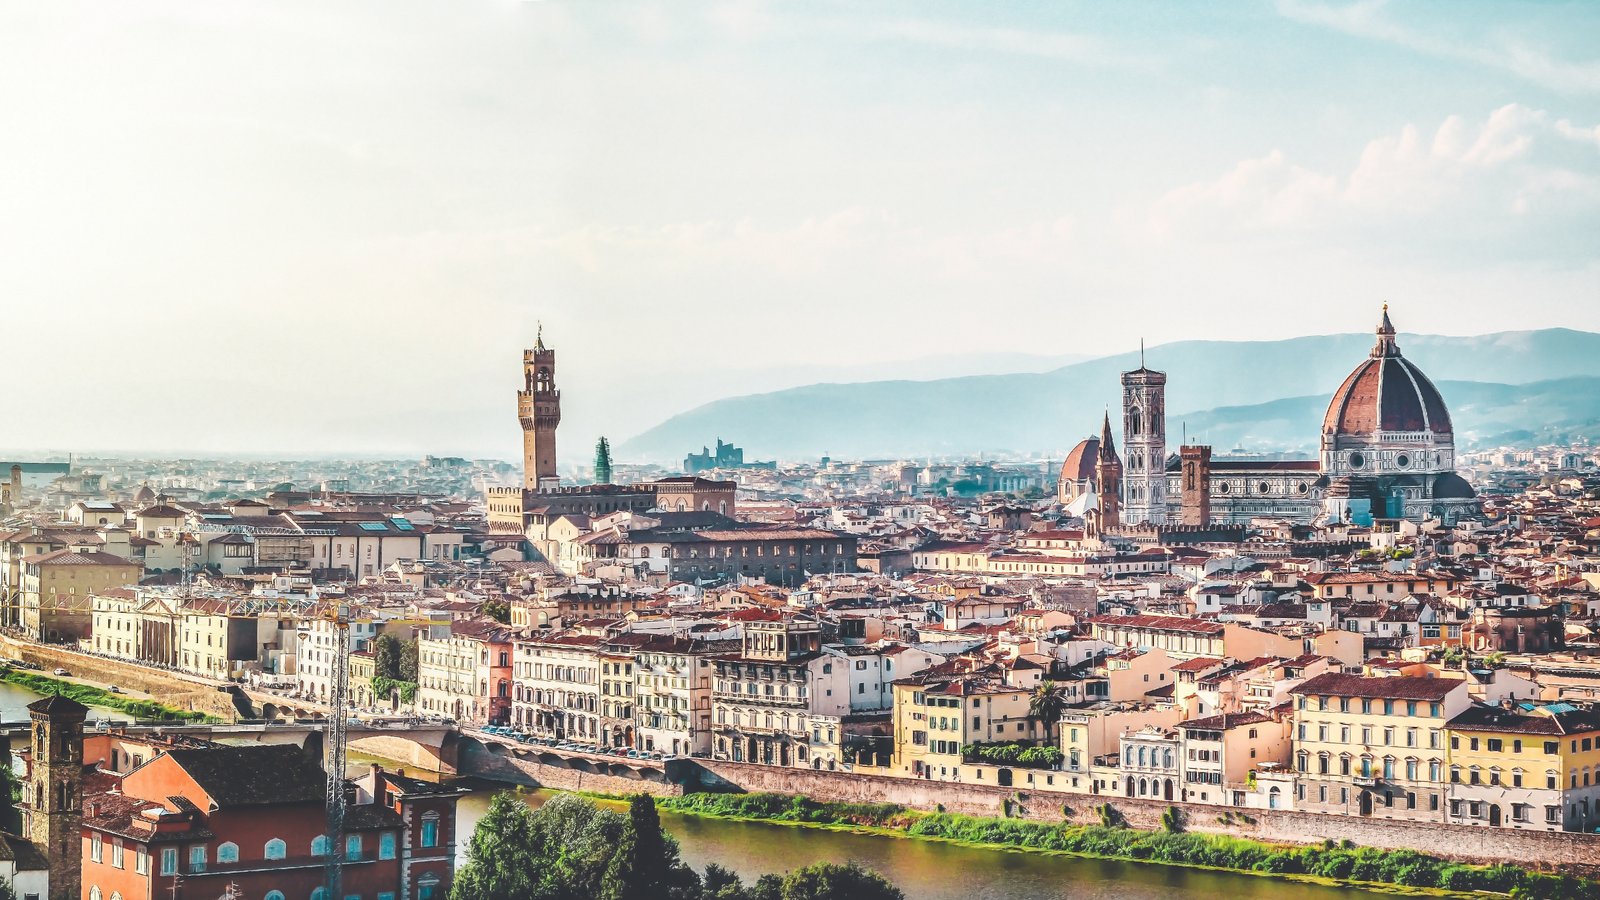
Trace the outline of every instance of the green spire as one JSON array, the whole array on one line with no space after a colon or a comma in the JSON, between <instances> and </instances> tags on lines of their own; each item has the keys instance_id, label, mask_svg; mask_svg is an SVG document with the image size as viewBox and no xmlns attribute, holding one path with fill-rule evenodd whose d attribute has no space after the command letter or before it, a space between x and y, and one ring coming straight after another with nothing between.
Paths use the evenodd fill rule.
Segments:
<instances>
[{"instance_id":1,"label":"green spire","mask_svg":"<svg viewBox=\"0 0 1600 900\"><path fill-rule=\"evenodd\" d=\"M608 440L603 436L598 439L595 450L594 473L595 482L599 484L610 484L612 480L612 465L611 454Z\"/></svg>"}]
</instances>

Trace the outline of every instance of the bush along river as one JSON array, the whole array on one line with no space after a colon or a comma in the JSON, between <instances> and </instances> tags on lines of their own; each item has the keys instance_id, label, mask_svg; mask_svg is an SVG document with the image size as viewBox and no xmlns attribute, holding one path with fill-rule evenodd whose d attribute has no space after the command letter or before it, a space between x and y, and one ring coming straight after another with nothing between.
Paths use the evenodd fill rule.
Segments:
<instances>
[{"instance_id":1,"label":"bush along river","mask_svg":"<svg viewBox=\"0 0 1600 900\"><path fill-rule=\"evenodd\" d=\"M698 870L715 861L750 881L769 871L780 873L817 862L854 861L881 872L904 891L908 900L1048 900L1055 898L1127 898L1131 900L1171 900L1175 898L1309 900L1405 894L1437 896L1489 890L1532 897L1600 897L1593 882L1530 874L1511 866L1489 868L1457 865L1416 854L1338 847L1280 847L1218 836L1133 831L1119 828L1053 826L1045 823L909 812L889 804L868 806L820 804L779 795L702 794L659 801L663 826L679 840L684 860ZM458 853L463 857L473 828L500 787L483 787L462 799L458 821ZM526 802L538 806L555 793L538 790L525 795ZM1384 881L1394 884L1337 883L1333 879ZM1259 874L1225 871L1239 867Z\"/></svg>"}]
</instances>

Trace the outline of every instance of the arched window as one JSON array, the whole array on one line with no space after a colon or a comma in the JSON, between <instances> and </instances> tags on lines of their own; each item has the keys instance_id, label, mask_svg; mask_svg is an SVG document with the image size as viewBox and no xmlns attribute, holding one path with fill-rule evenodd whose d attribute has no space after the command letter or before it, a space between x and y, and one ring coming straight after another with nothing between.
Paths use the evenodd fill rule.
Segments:
<instances>
[{"instance_id":1,"label":"arched window","mask_svg":"<svg viewBox=\"0 0 1600 900\"><path fill-rule=\"evenodd\" d=\"M273 890L265 893L263 900L286 900L285 896L281 891Z\"/></svg>"},{"instance_id":2,"label":"arched window","mask_svg":"<svg viewBox=\"0 0 1600 900\"><path fill-rule=\"evenodd\" d=\"M311 894L311 900L327 900L327 892L325 887L316 887Z\"/></svg>"},{"instance_id":3,"label":"arched window","mask_svg":"<svg viewBox=\"0 0 1600 900\"><path fill-rule=\"evenodd\" d=\"M217 861L220 863L234 863L239 861L239 849L237 843L225 842L218 847L217 854Z\"/></svg>"},{"instance_id":4,"label":"arched window","mask_svg":"<svg viewBox=\"0 0 1600 900\"><path fill-rule=\"evenodd\" d=\"M311 855L319 857L327 855L329 850L329 843L326 835L319 835L314 837L311 843Z\"/></svg>"},{"instance_id":5,"label":"arched window","mask_svg":"<svg viewBox=\"0 0 1600 900\"><path fill-rule=\"evenodd\" d=\"M1131 435L1140 435L1142 430L1141 421L1141 414L1138 407L1133 407L1129 410L1128 417L1128 428Z\"/></svg>"},{"instance_id":6,"label":"arched window","mask_svg":"<svg viewBox=\"0 0 1600 900\"><path fill-rule=\"evenodd\" d=\"M266 842L264 850L264 858L268 860L281 860L286 858L286 842L280 839L275 838Z\"/></svg>"},{"instance_id":7,"label":"arched window","mask_svg":"<svg viewBox=\"0 0 1600 900\"><path fill-rule=\"evenodd\" d=\"M102 900L102 892L98 886L92 886L89 896L90 896L90 900Z\"/></svg>"},{"instance_id":8,"label":"arched window","mask_svg":"<svg viewBox=\"0 0 1600 900\"><path fill-rule=\"evenodd\" d=\"M1173 753L1171 749L1166 749L1163 753L1163 766L1169 769L1173 767Z\"/></svg>"}]
</instances>

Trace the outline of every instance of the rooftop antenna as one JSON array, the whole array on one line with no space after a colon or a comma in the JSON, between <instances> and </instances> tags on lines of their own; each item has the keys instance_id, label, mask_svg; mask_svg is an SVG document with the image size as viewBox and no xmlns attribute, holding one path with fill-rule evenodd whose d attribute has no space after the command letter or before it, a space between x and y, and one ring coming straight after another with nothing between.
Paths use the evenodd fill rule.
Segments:
<instances>
[{"instance_id":1,"label":"rooftop antenna","mask_svg":"<svg viewBox=\"0 0 1600 900\"><path fill-rule=\"evenodd\" d=\"M1140 343L1140 355L1141 369L1145 368L1145 343L1143 338L1141 336Z\"/></svg>"}]
</instances>

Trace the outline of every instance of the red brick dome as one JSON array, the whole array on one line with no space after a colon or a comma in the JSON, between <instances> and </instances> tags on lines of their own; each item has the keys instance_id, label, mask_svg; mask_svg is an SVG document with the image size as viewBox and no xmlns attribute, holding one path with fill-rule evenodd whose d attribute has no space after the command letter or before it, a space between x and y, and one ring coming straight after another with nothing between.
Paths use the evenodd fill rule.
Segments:
<instances>
[{"instance_id":1,"label":"red brick dome","mask_svg":"<svg viewBox=\"0 0 1600 900\"><path fill-rule=\"evenodd\" d=\"M1090 437L1077 444L1068 455L1060 471L1060 479L1064 481L1082 481L1094 479L1100 444L1098 438Z\"/></svg>"},{"instance_id":2,"label":"red brick dome","mask_svg":"<svg viewBox=\"0 0 1600 900\"><path fill-rule=\"evenodd\" d=\"M1335 392L1323 420L1324 435L1376 437L1379 432L1430 432L1440 435L1451 435L1453 430L1448 411L1439 391L1420 369L1402 356L1394 340L1395 332L1385 309L1377 334L1378 340L1369 358L1358 365Z\"/></svg>"}]
</instances>

